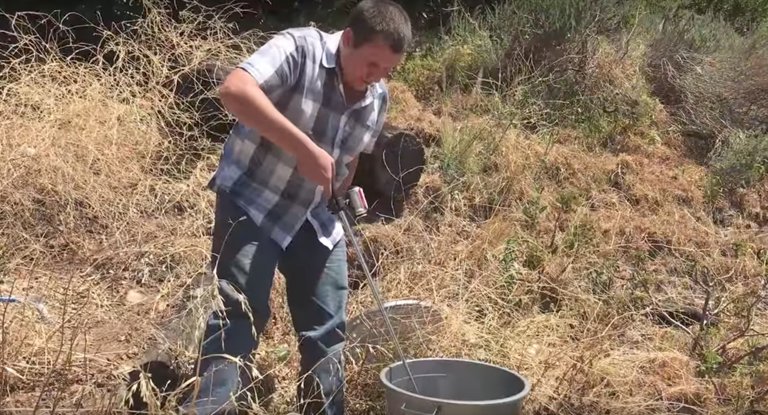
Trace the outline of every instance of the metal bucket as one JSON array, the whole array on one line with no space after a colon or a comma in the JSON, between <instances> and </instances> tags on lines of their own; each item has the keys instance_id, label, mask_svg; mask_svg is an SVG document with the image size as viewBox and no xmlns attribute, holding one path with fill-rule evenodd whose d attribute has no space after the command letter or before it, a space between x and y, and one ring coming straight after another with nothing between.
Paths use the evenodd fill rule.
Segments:
<instances>
[{"instance_id":1,"label":"metal bucket","mask_svg":"<svg viewBox=\"0 0 768 415\"><path fill-rule=\"evenodd\" d=\"M409 360L408 364L420 393L414 393L413 385L402 362L392 364L380 372L380 379L385 388L386 404L386 415L518 415L522 413L523 402L531 390L529 381L517 373L495 365L464 359L430 358Z\"/></svg>"},{"instance_id":2,"label":"metal bucket","mask_svg":"<svg viewBox=\"0 0 768 415\"><path fill-rule=\"evenodd\" d=\"M431 341L442 329L444 319L439 309L430 303L425 301L410 299L401 299L384 303L383 307L389 318L398 341L405 349L420 348ZM355 361L364 362L371 364L381 364L391 361L391 356L385 351L394 349L391 336L386 332L386 324L379 308L372 308L351 318L347 324L347 343L348 357Z\"/></svg>"}]
</instances>

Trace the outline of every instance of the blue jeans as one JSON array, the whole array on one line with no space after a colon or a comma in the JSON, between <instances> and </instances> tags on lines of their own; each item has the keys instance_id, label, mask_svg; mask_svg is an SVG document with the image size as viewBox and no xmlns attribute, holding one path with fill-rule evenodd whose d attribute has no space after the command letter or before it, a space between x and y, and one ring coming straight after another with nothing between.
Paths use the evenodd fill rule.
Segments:
<instances>
[{"instance_id":1,"label":"blue jeans","mask_svg":"<svg viewBox=\"0 0 768 415\"><path fill-rule=\"evenodd\" d=\"M293 325L298 337L298 348L300 355L300 381L296 389L302 414L342 415L344 411L344 372L342 350L345 343L346 309L348 293L346 244L343 238L331 251L320 243L310 222L306 221L285 250L261 231L239 206L225 194L219 194L217 198L213 238L213 266L217 277L218 291L224 306L223 310L213 312L208 318L202 347L200 372L204 374L210 357L223 353L249 362L249 356L258 346L260 337L270 316L269 299L276 268L285 276L287 299Z\"/></svg>"}]
</instances>

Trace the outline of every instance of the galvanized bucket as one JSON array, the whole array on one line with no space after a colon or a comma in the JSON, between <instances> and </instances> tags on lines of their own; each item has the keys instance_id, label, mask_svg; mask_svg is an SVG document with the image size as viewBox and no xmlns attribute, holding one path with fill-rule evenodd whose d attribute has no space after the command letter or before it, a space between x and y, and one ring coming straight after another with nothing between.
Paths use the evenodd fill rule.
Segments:
<instances>
[{"instance_id":1,"label":"galvanized bucket","mask_svg":"<svg viewBox=\"0 0 768 415\"><path fill-rule=\"evenodd\" d=\"M442 358L410 359L408 364L420 393L415 393L412 383L402 362L392 364L380 372L380 379L386 390L386 415L518 415L522 413L523 402L530 391L530 384L527 379L515 372L498 366L471 360Z\"/></svg>"},{"instance_id":2,"label":"galvanized bucket","mask_svg":"<svg viewBox=\"0 0 768 415\"><path fill-rule=\"evenodd\" d=\"M387 314L392 325L398 342L406 349L420 348L431 341L443 328L444 318L439 308L426 301L410 299L400 299L384 303L383 307ZM357 362L365 362L369 364L382 364L391 360L389 354L385 351L393 349L393 340L386 330L386 325L381 310L376 307L352 317L347 324L347 357Z\"/></svg>"}]
</instances>

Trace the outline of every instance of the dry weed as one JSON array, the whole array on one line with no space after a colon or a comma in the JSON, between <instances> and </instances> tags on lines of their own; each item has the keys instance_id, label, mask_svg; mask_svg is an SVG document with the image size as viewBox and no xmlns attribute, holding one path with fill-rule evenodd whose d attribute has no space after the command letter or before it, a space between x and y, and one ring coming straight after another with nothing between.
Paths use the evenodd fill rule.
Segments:
<instances>
[{"instance_id":1,"label":"dry weed","mask_svg":"<svg viewBox=\"0 0 768 415\"><path fill-rule=\"evenodd\" d=\"M430 165L403 218L388 225L366 225L359 228L386 300L413 299L428 301L441 315L440 325L419 328L406 344L406 353L415 357L454 356L493 362L520 372L533 383L526 405L531 414L603 413L608 414L723 413L759 408L766 393L764 363L766 314L763 300L768 241L758 229L717 227L702 207L703 169L670 148L641 149L628 155L592 154L565 139L545 141L486 118L434 122L434 117L412 109L402 84L392 90L405 105L396 122L432 129L443 138L430 152ZM212 196L203 188L216 162L217 150L197 128L170 130L199 124L174 95L172 83L207 61L233 62L245 56L259 36L234 38L210 16L186 16L188 22L177 26L152 13L129 32L112 35L92 63L69 62L30 36L17 46L26 59L9 61L3 68L3 100L0 104L0 157L2 173L0 223L0 293L41 299L50 311L51 323L42 322L34 310L15 304L2 304L0 349L0 405L5 409L111 412L120 407L126 373L159 351L181 371L190 370L201 321L212 307L206 269ZM274 316L258 352L261 399L270 398L268 413L283 413L292 409L298 357L279 275L272 296ZM372 362L365 362L358 353L365 346L350 344L347 382L350 413L383 413L383 391L377 379L379 369L397 359L389 346ZM659 309L675 309L686 305L717 316L716 328L705 322L662 324L652 318ZM352 318L375 306L366 286L351 295L349 313ZM620 84L636 68L608 66L597 68ZM173 396L166 402L148 399L153 413L172 409ZM171 382L191 386L183 376ZM146 377L137 387L152 389ZM457 157L456 149L466 150L469 157ZM213 92L201 84L200 96Z\"/></svg>"}]
</instances>

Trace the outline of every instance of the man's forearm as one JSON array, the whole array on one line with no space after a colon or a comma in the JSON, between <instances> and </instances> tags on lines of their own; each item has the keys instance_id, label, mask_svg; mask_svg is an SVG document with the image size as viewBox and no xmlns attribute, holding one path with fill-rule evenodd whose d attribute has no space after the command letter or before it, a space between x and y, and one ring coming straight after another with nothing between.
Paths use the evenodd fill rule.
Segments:
<instances>
[{"instance_id":1,"label":"man's forearm","mask_svg":"<svg viewBox=\"0 0 768 415\"><path fill-rule=\"evenodd\" d=\"M266 138L290 154L297 158L304 154L315 145L310 138L279 112L258 85L248 73L238 68L229 75L220 88L220 98L225 109L238 119L241 123L250 128L257 129Z\"/></svg>"}]
</instances>

